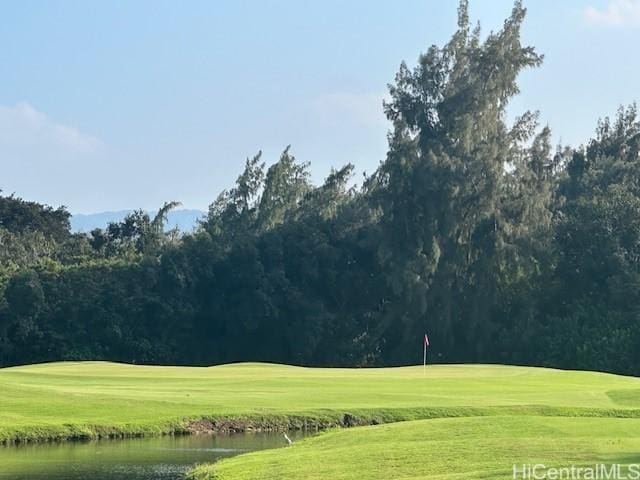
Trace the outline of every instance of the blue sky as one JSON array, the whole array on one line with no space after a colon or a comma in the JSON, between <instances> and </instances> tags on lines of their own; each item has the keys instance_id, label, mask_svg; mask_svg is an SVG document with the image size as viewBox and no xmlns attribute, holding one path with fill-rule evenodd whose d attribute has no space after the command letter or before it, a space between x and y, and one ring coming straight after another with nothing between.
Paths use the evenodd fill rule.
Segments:
<instances>
[{"instance_id":1,"label":"blue sky","mask_svg":"<svg viewBox=\"0 0 640 480\"><path fill-rule=\"evenodd\" d=\"M304 2L291 0L241 1L24 1L3 2L0 57L0 188L6 192L84 213L140 207L154 210L166 200L181 200L185 207L205 209L221 190L231 185L246 158L261 148L270 163L288 143L299 159L311 162L314 180L320 182L332 166L353 162L359 171L373 171L385 155L387 126L380 103L403 58L412 66L422 50L446 41L455 28L456 0L343 1L331 0ZM636 58L640 37L640 0L524 0L529 12L523 32L524 40L546 55L543 67L521 76L521 95L512 103L511 111L540 110L542 122L550 125L557 141L578 145L591 135L600 116L613 114L619 105L640 100L640 63ZM511 9L511 0L471 0L471 17L482 22L484 32L498 28Z\"/></svg>"}]
</instances>

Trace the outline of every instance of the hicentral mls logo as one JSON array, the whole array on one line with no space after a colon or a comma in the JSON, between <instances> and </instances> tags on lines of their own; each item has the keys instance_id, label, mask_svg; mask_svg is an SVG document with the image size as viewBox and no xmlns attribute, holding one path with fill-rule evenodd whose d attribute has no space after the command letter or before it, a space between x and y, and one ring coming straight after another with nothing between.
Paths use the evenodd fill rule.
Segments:
<instances>
[{"instance_id":1,"label":"hicentral mls logo","mask_svg":"<svg viewBox=\"0 0 640 480\"><path fill-rule=\"evenodd\" d=\"M550 467L543 464L513 464L513 480L621 480L640 480L640 464L596 464L588 466L581 466L573 465L565 467Z\"/></svg>"}]
</instances>

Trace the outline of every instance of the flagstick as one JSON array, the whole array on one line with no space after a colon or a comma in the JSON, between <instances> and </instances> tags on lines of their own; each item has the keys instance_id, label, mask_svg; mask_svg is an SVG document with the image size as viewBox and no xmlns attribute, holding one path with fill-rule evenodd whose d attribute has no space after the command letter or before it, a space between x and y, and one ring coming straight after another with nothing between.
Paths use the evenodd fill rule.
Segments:
<instances>
[{"instance_id":1,"label":"flagstick","mask_svg":"<svg viewBox=\"0 0 640 480\"><path fill-rule=\"evenodd\" d=\"M426 374L426 369L427 353L427 349L426 340L424 343L423 363L423 374Z\"/></svg>"}]
</instances>

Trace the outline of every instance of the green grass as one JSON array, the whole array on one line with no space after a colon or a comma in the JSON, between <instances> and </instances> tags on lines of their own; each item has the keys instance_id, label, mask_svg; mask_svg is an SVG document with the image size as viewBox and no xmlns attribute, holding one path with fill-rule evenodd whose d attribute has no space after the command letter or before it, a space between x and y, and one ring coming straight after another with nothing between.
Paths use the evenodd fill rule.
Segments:
<instances>
[{"instance_id":1,"label":"green grass","mask_svg":"<svg viewBox=\"0 0 640 480\"><path fill-rule=\"evenodd\" d=\"M513 479L513 464L520 469L526 464L560 468L575 465L584 468L599 464L640 464L640 419L538 417L534 416L500 416L424 420L351 429L333 430L305 440L290 447L251 453L223 460L212 466L204 466L192 471L191 478L225 480L287 480L294 479L317 480L388 480L395 479L410 480L436 479L440 480L467 479Z\"/></svg>"},{"instance_id":2,"label":"green grass","mask_svg":"<svg viewBox=\"0 0 640 480\"><path fill-rule=\"evenodd\" d=\"M499 478L496 473L515 453L555 461L554 452L570 445L566 460L574 453L578 458L625 455L638 446L636 438L616 433L640 426L640 379L605 374L519 367L470 365L428 367L425 375L421 367L366 369L321 369L261 364L236 364L208 368L136 366L99 362L59 363L0 369L0 441L165 433L185 430L191 419L228 419L255 427L336 426L342 423L369 424L411 421L399 424L331 431L301 442L289 448L237 457L214 466L220 479L301 478L457 478L450 476L431 476L430 466L444 469L455 455L463 455L465 465L490 473L484 478ZM315 476L314 471L331 468L331 475ZM203 478L213 474L205 466L198 473ZM308 468L303 475L294 474L301 465ZM364 468L373 469L370 476L358 473ZM593 434L572 434L592 430ZM610 439L623 438L617 444ZM597 439L604 434L604 444Z\"/></svg>"},{"instance_id":3,"label":"green grass","mask_svg":"<svg viewBox=\"0 0 640 480\"><path fill-rule=\"evenodd\" d=\"M187 420L197 418L249 418L261 425L288 421L325 425L338 424L347 412L367 423L449 416L510 414L514 413L613 416L635 416L640 405L640 381L633 378L596 373L500 366L430 366L424 375L421 367L366 369L320 369L260 364L238 364L206 368L137 366L98 362L58 363L0 369L0 440L28 439L105 434L163 433L183 428Z\"/></svg>"}]
</instances>

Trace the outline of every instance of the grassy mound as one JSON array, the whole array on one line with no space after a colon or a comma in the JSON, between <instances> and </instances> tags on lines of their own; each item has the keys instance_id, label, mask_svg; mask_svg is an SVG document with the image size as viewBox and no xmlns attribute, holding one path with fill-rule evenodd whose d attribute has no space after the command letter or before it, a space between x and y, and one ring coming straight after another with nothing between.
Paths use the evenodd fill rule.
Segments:
<instances>
[{"instance_id":1,"label":"grassy mound","mask_svg":"<svg viewBox=\"0 0 640 480\"><path fill-rule=\"evenodd\" d=\"M348 426L441 417L491 415L538 415L640 417L640 410L636 410L640 381L634 378L587 372L576 372L518 367L469 365L449 366L429 366L425 375L421 367L366 369L322 369L263 364L237 364L206 368L137 366L99 362L57 363L0 369L0 442L181 432L203 425L193 420L206 420L205 427L214 429L272 428Z\"/></svg>"},{"instance_id":2,"label":"grassy mound","mask_svg":"<svg viewBox=\"0 0 640 480\"><path fill-rule=\"evenodd\" d=\"M191 479L241 480L294 479L317 480L325 479L340 480L383 480L396 479L411 480L434 479L442 480L465 479L512 479L514 463L521 472L523 464L560 468L567 467L592 468L597 464L627 464L640 463L640 419L589 418L518 416L499 416L425 420L326 432L286 448L251 453L223 460L217 464L199 467L191 473ZM632 475L632 471L623 469L623 474Z\"/></svg>"}]
</instances>

